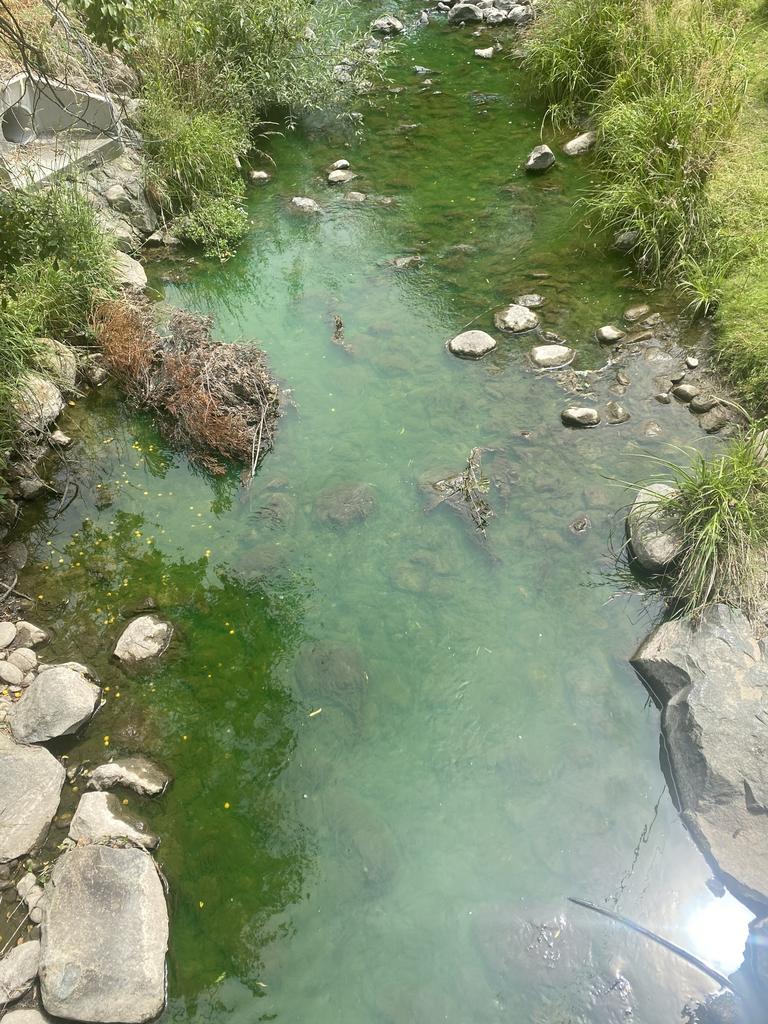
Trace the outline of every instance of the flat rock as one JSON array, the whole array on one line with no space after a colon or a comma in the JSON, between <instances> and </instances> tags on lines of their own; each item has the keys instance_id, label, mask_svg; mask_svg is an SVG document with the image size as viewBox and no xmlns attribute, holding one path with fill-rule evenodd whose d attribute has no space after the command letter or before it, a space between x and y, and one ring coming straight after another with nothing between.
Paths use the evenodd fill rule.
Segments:
<instances>
[{"instance_id":1,"label":"flat rock","mask_svg":"<svg viewBox=\"0 0 768 1024\"><path fill-rule=\"evenodd\" d=\"M119 785L129 788L144 796L156 796L162 793L170 782L170 776L150 760L141 756L119 758L95 768L90 774L89 787L99 790L106 790Z\"/></svg>"},{"instance_id":2,"label":"flat rock","mask_svg":"<svg viewBox=\"0 0 768 1024\"><path fill-rule=\"evenodd\" d=\"M27 373L18 392L11 404L14 414L21 428L26 430L45 431L64 409L64 399L58 386L46 378L34 373Z\"/></svg>"},{"instance_id":3,"label":"flat rock","mask_svg":"<svg viewBox=\"0 0 768 1024\"><path fill-rule=\"evenodd\" d=\"M478 330L469 330L462 333L450 340L447 344L448 350L453 354L459 357L469 359L478 359L494 350L497 344L494 338L485 332Z\"/></svg>"},{"instance_id":4,"label":"flat rock","mask_svg":"<svg viewBox=\"0 0 768 1024\"><path fill-rule=\"evenodd\" d=\"M765 757L768 715L768 666L762 649L744 615L721 604L705 610L698 625L686 619L669 620L654 630L632 658L632 664L662 705L661 729L684 821L694 838L738 898L768 905L768 761Z\"/></svg>"},{"instance_id":5,"label":"flat rock","mask_svg":"<svg viewBox=\"0 0 768 1024\"><path fill-rule=\"evenodd\" d=\"M683 538L677 518L669 511L663 508L660 502L675 495L678 491L673 486L659 482L643 488L638 492L627 518L627 529L633 552L639 563L647 570L653 572L662 572L680 554L683 544Z\"/></svg>"},{"instance_id":6,"label":"flat rock","mask_svg":"<svg viewBox=\"0 0 768 1024\"><path fill-rule=\"evenodd\" d=\"M504 331L520 333L535 329L539 323L539 319L536 313L524 306L517 304L512 304L496 313L494 319L497 328Z\"/></svg>"},{"instance_id":7,"label":"flat rock","mask_svg":"<svg viewBox=\"0 0 768 1024\"><path fill-rule=\"evenodd\" d=\"M686 383L681 383L672 388L672 394L680 401L684 403L688 403L699 394L700 389L697 385Z\"/></svg>"},{"instance_id":8,"label":"flat rock","mask_svg":"<svg viewBox=\"0 0 768 1024\"><path fill-rule=\"evenodd\" d=\"M54 865L44 901L40 970L41 997L46 1011L54 1015L81 1021L138 1024L153 1019L162 1011L165 1001L165 956L168 939L168 917L162 884L152 858L143 850L90 844L67 852Z\"/></svg>"},{"instance_id":9,"label":"flat rock","mask_svg":"<svg viewBox=\"0 0 768 1024\"><path fill-rule=\"evenodd\" d=\"M141 263L125 253L116 251L113 257L116 281L120 285L125 288L143 291L147 285L147 278L146 273Z\"/></svg>"},{"instance_id":10,"label":"flat rock","mask_svg":"<svg viewBox=\"0 0 768 1024\"><path fill-rule=\"evenodd\" d=\"M542 172L548 170L555 164L556 160L554 153L548 145L541 145L534 148L529 155L526 161L525 168L527 172Z\"/></svg>"},{"instance_id":11,"label":"flat rock","mask_svg":"<svg viewBox=\"0 0 768 1024\"><path fill-rule=\"evenodd\" d=\"M596 140L596 133L593 131L588 131L578 135L563 146L563 153L568 156L572 157L582 155L590 150L594 147Z\"/></svg>"},{"instance_id":12,"label":"flat rock","mask_svg":"<svg viewBox=\"0 0 768 1024\"><path fill-rule=\"evenodd\" d=\"M562 410L561 414L561 420L564 425L574 427L589 427L594 426L600 423L600 415L597 409L593 407L571 405Z\"/></svg>"},{"instance_id":13,"label":"flat rock","mask_svg":"<svg viewBox=\"0 0 768 1024\"><path fill-rule=\"evenodd\" d=\"M556 344L551 344L532 347L530 354L531 361L539 368L557 368L569 365L573 362L576 354L574 350L567 346Z\"/></svg>"},{"instance_id":14,"label":"flat rock","mask_svg":"<svg viewBox=\"0 0 768 1024\"><path fill-rule=\"evenodd\" d=\"M376 506L375 492L371 486L363 483L357 484L352 483L327 488L318 494L314 504L315 515L323 522L340 527L345 527L365 519L373 512Z\"/></svg>"},{"instance_id":15,"label":"flat rock","mask_svg":"<svg viewBox=\"0 0 768 1024\"><path fill-rule=\"evenodd\" d=\"M12 1002L24 995L31 987L38 973L40 959L41 945L39 941L33 940L11 948L0 961L0 1007L4 1008L7 1003Z\"/></svg>"},{"instance_id":16,"label":"flat rock","mask_svg":"<svg viewBox=\"0 0 768 1024\"><path fill-rule=\"evenodd\" d=\"M0 803L0 863L15 859L31 851L45 834L58 808L61 790L65 779L65 769L45 748L17 744L6 732L0 732L0 778L2 782L2 799Z\"/></svg>"},{"instance_id":17,"label":"flat rock","mask_svg":"<svg viewBox=\"0 0 768 1024\"><path fill-rule=\"evenodd\" d=\"M320 208L316 201L307 197L294 197L291 199L291 203L295 208L304 212L319 213L321 212Z\"/></svg>"},{"instance_id":18,"label":"flat rock","mask_svg":"<svg viewBox=\"0 0 768 1024\"><path fill-rule=\"evenodd\" d=\"M475 4L464 2L459 2L452 7L448 15L448 20L449 24L455 24L463 22L479 22L483 20L483 12L481 8Z\"/></svg>"},{"instance_id":19,"label":"flat rock","mask_svg":"<svg viewBox=\"0 0 768 1024\"><path fill-rule=\"evenodd\" d=\"M92 717L99 703L100 689L78 672L63 666L54 666L41 671L10 711L9 720L14 738L19 742L30 743L44 742L55 737L74 733Z\"/></svg>"},{"instance_id":20,"label":"flat rock","mask_svg":"<svg viewBox=\"0 0 768 1024\"><path fill-rule=\"evenodd\" d=\"M159 843L158 837L147 831L141 821L124 813L119 798L113 794L101 792L90 792L82 794L70 824L69 835L72 841L93 843L107 839L126 839L146 849L154 849Z\"/></svg>"},{"instance_id":21,"label":"flat rock","mask_svg":"<svg viewBox=\"0 0 768 1024\"><path fill-rule=\"evenodd\" d=\"M371 26L372 30L381 34L388 35L393 35L402 33L404 29L403 23L399 19L392 15L384 15L373 22Z\"/></svg>"},{"instance_id":22,"label":"flat rock","mask_svg":"<svg viewBox=\"0 0 768 1024\"><path fill-rule=\"evenodd\" d=\"M596 338L600 344L615 344L625 336L625 332L618 328L612 325L606 325L596 330Z\"/></svg>"},{"instance_id":23,"label":"flat rock","mask_svg":"<svg viewBox=\"0 0 768 1024\"><path fill-rule=\"evenodd\" d=\"M331 184L342 184L347 183L357 178L359 176L354 172L347 169L339 169L329 172L327 181Z\"/></svg>"},{"instance_id":24,"label":"flat rock","mask_svg":"<svg viewBox=\"0 0 768 1024\"><path fill-rule=\"evenodd\" d=\"M522 295L516 300L516 304L523 306L529 309L537 309L543 306L546 300L543 296L537 293L527 293Z\"/></svg>"},{"instance_id":25,"label":"flat rock","mask_svg":"<svg viewBox=\"0 0 768 1024\"><path fill-rule=\"evenodd\" d=\"M124 663L134 663L162 655L170 644L173 634L173 626L152 614L140 616L130 622L119 638L114 650L114 656Z\"/></svg>"}]
</instances>

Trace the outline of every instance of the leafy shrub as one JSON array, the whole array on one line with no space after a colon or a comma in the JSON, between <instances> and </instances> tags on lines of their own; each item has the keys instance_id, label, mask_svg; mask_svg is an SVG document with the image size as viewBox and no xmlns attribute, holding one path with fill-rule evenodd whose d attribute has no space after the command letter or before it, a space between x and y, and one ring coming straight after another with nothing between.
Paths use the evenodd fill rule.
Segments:
<instances>
[{"instance_id":1,"label":"leafy shrub","mask_svg":"<svg viewBox=\"0 0 768 1024\"><path fill-rule=\"evenodd\" d=\"M201 247L207 255L215 256L223 261L232 256L238 244L246 234L248 227L248 216L243 207L227 198L211 198L200 202L193 209L178 220L176 226L180 236L188 239Z\"/></svg>"}]
</instances>

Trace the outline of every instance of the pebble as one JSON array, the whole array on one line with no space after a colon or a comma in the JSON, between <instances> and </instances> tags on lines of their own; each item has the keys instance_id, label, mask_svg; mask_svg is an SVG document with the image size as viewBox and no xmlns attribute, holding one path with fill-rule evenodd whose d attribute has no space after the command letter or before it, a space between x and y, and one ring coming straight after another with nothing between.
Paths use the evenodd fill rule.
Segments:
<instances>
[{"instance_id":1,"label":"pebble","mask_svg":"<svg viewBox=\"0 0 768 1024\"><path fill-rule=\"evenodd\" d=\"M580 406L569 406L561 411L561 419L564 425L576 427L586 427L598 425L600 421L600 416L598 410L592 407Z\"/></svg>"},{"instance_id":2,"label":"pebble","mask_svg":"<svg viewBox=\"0 0 768 1024\"><path fill-rule=\"evenodd\" d=\"M330 166L329 171L343 170L347 170L350 168L350 164L348 160L344 159L339 159Z\"/></svg>"},{"instance_id":3,"label":"pebble","mask_svg":"<svg viewBox=\"0 0 768 1024\"><path fill-rule=\"evenodd\" d=\"M667 405L671 403L671 395L667 392L663 392L655 395L655 400L661 404L667 404Z\"/></svg>"},{"instance_id":4,"label":"pebble","mask_svg":"<svg viewBox=\"0 0 768 1024\"><path fill-rule=\"evenodd\" d=\"M696 369L699 365L699 359L694 356L688 356L686 359L686 366L690 369Z\"/></svg>"}]
</instances>

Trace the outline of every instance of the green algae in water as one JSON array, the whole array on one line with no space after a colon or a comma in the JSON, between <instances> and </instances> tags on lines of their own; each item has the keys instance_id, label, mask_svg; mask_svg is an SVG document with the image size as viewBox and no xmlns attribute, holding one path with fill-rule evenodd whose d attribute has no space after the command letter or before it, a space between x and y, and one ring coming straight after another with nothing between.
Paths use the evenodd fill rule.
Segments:
<instances>
[{"instance_id":1,"label":"green algae in water","mask_svg":"<svg viewBox=\"0 0 768 1024\"><path fill-rule=\"evenodd\" d=\"M592 332L642 296L621 262L602 255L572 209L590 165L562 160L545 178L525 178L521 163L538 138L543 111L530 103L512 60L513 35L431 26L404 41L392 79L403 91L377 94L360 137L341 127L307 123L274 143L275 178L252 197L253 233L236 258L224 267L203 265L165 293L170 301L215 315L220 337L259 339L290 395L276 444L251 488L200 473L165 445L150 422L103 393L70 413L69 430L78 436L78 499L58 519L30 518L25 532L37 558L21 588L42 597L30 616L53 626L52 656L93 664L109 688L106 705L83 739L61 743L72 763L141 750L170 767L176 781L154 804L128 794L129 806L163 837L159 858L169 879L172 922L167 1020L349 1024L620 1021L629 1005L638 1024L677 1019L684 1000L707 991L706 981L637 937L569 910L562 942L545 928L565 912L568 893L604 901L722 966L738 965L748 915L729 898L716 900L704 886L709 871L678 821L659 766L658 720L626 661L656 613L616 577L609 541L621 528L613 513L627 496L609 480L643 476L636 451L696 438L696 422L684 408L653 403L653 365L632 368L628 426L570 433L558 421L567 396L554 381L531 374L525 359L531 337L501 337L492 328L492 310L534 289L546 296L541 322L579 348L580 367L604 362ZM426 484L461 469L473 446L496 448L495 515L483 546L447 507L427 512ZM153 606L177 625L173 647L159 663L129 672L115 667L108 654L127 617ZM318 514L318 496L351 484L366 485L365 514L343 527ZM451 358L443 342L471 322L499 337L498 349L477 365ZM325 168L342 155L352 162L363 204L326 185ZM304 218L289 205L294 194L316 197L324 213ZM498 34L506 48L492 61L476 61L472 50ZM353 356L332 344L334 315L341 315ZM576 537L568 523L586 512L593 529ZM664 426L659 440L636 428L648 418ZM410 69L417 63L435 69L430 86ZM391 261L416 253L422 260L401 271Z\"/></svg>"}]
</instances>

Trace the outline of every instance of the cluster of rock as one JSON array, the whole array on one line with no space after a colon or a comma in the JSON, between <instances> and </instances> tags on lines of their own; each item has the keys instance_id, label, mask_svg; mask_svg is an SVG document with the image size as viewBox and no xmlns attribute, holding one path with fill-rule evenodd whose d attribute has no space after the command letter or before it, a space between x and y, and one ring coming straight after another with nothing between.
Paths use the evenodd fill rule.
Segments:
<instances>
[{"instance_id":1,"label":"cluster of rock","mask_svg":"<svg viewBox=\"0 0 768 1024\"><path fill-rule=\"evenodd\" d=\"M36 649L48 639L45 632L27 621L0 622L0 777L3 789L0 804L0 890L5 898L15 897L29 926L19 941L0 961L0 1006L5 1007L30 994L37 980L44 1012L72 1020L137 1023L157 1017L165 1003L165 956L168 940L168 919L163 882L149 851L160 842L139 819L125 812L121 799L107 791L120 786L147 798L161 795L170 779L163 770L142 756L116 758L89 771L82 766L66 768L42 743L76 732L88 723L103 702L99 681L80 663L40 664ZM114 656L127 665L157 655L166 649L173 629L154 616L142 616L130 623L117 642ZM64 783L85 780L90 791L83 793L69 822L68 836L58 848L65 850L52 866L27 856L42 848L59 807ZM28 1022L19 1015L18 1024L33 1024L43 1019L35 1008L6 1015L33 1014Z\"/></svg>"},{"instance_id":2,"label":"cluster of rock","mask_svg":"<svg viewBox=\"0 0 768 1024\"><path fill-rule=\"evenodd\" d=\"M490 25L497 25L506 23L521 27L527 25L535 17L535 5L530 2L519 2L519 0L479 0L475 2L439 0L436 10L441 13L447 13L449 24L457 25L484 22Z\"/></svg>"}]
</instances>

